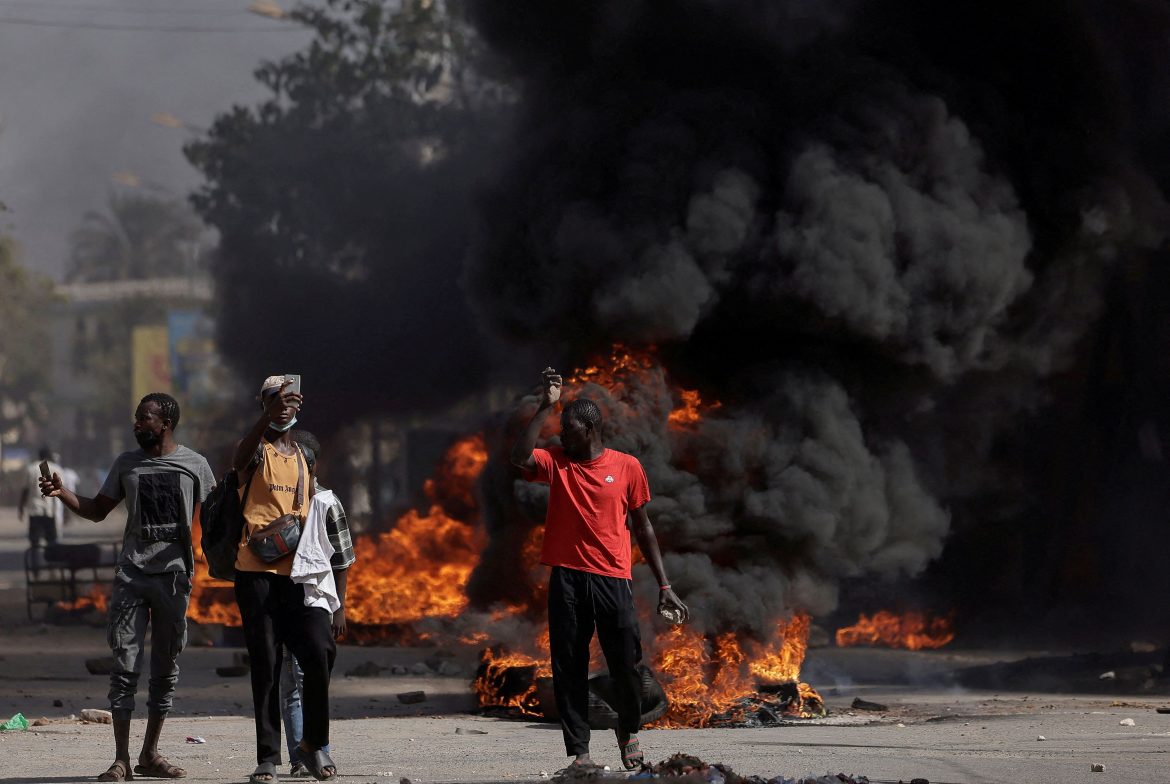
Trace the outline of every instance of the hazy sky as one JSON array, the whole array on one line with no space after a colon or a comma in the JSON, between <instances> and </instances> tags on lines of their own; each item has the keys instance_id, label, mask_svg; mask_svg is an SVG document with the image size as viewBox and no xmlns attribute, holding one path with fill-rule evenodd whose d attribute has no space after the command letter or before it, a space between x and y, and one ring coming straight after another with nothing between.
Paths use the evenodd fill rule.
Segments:
<instances>
[{"instance_id":1,"label":"hazy sky","mask_svg":"<svg viewBox=\"0 0 1170 784\"><path fill-rule=\"evenodd\" d=\"M265 94L251 74L260 61L277 59L305 45L310 35L297 25L248 13L249 0L37 0L0 0L0 199L11 211L0 213L0 229L22 243L22 260L30 267L58 278L65 272L69 235L89 209L104 209L110 190L129 187L114 181L115 173L126 172L141 178L142 188L183 197L199 179L182 156L181 145L218 113L236 103L253 103ZM190 128L168 128L151 121L154 113L170 113ZM287 10L291 0L278 0Z\"/></svg>"}]
</instances>

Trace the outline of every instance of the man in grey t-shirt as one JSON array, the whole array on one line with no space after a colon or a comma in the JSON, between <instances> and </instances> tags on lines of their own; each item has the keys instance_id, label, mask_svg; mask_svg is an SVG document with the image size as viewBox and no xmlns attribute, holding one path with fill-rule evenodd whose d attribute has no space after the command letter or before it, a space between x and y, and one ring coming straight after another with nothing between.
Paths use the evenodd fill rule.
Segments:
<instances>
[{"instance_id":1,"label":"man in grey t-shirt","mask_svg":"<svg viewBox=\"0 0 1170 784\"><path fill-rule=\"evenodd\" d=\"M161 392L145 396L135 411L134 435L141 448L118 456L96 498L81 498L65 487L58 472L40 482L42 495L59 498L76 515L101 522L118 503L126 501L127 520L110 603L107 635L116 661L109 691L116 746L115 762L97 780L118 781L132 778L129 751L129 733L147 626L152 627L147 730L134 773L150 777L177 778L187 775L184 770L169 763L158 751L158 738L170 707L178 674L177 657L186 642L186 614L193 570L192 519L216 482L205 458L174 441L181 410L174 398Z\"/></svg>"}]
</instances>

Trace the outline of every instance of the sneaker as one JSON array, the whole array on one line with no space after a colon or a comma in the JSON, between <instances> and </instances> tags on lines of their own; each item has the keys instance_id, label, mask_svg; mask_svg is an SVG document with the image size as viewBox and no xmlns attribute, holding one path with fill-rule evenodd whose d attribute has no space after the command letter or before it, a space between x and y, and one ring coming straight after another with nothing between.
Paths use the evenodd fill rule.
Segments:
<instances>
[{"instance_id":1,"label":"sneaker","mask_svg":"<svg viewBox=\"0 0 1170 784\"><path fill-rule=\"evenodd\" d=\"M310 777L311 773L305 765L299 762L295 762L291 764L290 771L290 776L295 777Z\"/></svg>"}]
</instances>

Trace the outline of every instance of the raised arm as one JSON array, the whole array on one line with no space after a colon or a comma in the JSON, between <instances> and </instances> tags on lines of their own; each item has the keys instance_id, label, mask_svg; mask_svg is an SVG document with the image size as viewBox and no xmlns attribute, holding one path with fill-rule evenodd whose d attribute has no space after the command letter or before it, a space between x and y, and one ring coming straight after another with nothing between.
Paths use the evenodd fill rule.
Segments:
<instances>
[{"instance_id":1,"label":"raised arm","mask_svg":"<svg viewBox=\"0 0 1170 784\"><path fill-rule=\"evenodd\" d=\"M658 608L660 612L664 607L680 611L682 620L689 619L689 610L673 590L667 577L656 536L646 511L645 504L632 512L632 531L640 549L660 587Z\"/></svg>"},{"instance_id":2,"label":"raised arm","mask_svg":"<svg viewBox=\"0 0 1170 784\"><path fill-rule=\"evenodd\" d=\"M540 403L537 410L513 445L510 461L516 466L526 470L532 470L536 468L533 452L543 424L549 410L559 401L561 396L562 378L553 368L549 367L542 371L542 390Z\"/></svg>"},{"instance_id":3,"label":"raised arm","mask_svg":"<svg viewBox=\"0 0 1170 784\"><path fill-rule=\"evenodd\" d=\"M293 382L286 380L279 394L271 395L263 410L261 415L251 429L238 444L233 460L233 467L239 475L241 482L246 481L245 474L269 425L288 406L300 408L303 398L299 393L291 393L283 391Z\"/></svg>"}]
</instances>

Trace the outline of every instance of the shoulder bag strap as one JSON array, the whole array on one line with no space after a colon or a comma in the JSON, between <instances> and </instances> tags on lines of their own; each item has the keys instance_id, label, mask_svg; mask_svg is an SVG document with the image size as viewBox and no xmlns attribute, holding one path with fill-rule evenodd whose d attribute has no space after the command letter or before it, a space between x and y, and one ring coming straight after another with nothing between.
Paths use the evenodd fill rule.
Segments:
<instances>
[{"instance_id":1,"label":"shoulder bag strap","mask_svg":"<svg viewBox=\"0 0 1170 784\"><path fill-rule=\"evenodd\" d=\"M302 497L304 493L305 481L305 472L304 467L305 463L305 459L299 443L294 442L296 452L298 475L294 501L293 506L294 511L299 511L302 505Z\"/></svg>"}]
</instances>

